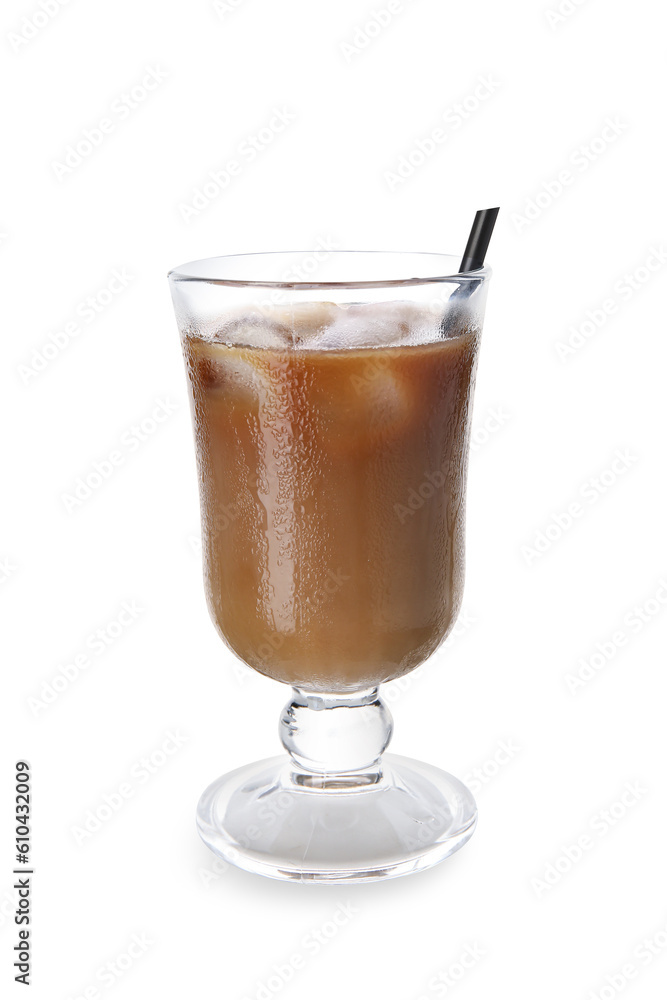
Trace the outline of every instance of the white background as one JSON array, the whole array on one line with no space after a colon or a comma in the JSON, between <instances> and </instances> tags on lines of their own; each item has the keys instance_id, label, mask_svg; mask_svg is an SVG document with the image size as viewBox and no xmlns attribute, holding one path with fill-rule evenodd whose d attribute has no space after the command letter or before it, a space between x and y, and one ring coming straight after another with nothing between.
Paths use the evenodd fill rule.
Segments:
<instances>
[{"instance_id":1,"label":"white background","mask_svg":"<svg viewBox=\"0 0 667 1000\"><path fill-rule=\"evenodd\" d=\"M389 3L239 0L234 4L169 0L72 0L47 19L32 0L7 0L1 14L3 118L1 256L4 361L0 377L4 434L0 603L4 624L0 975L13 978L13 761L26 757L33 768L33 997L51 1000L79 997L266 998L266 982L297 953L306 964L285 986L274 978L269 997L481 1000L500 993L522 998L658 998L667 983L664 674L667 563L664 528L665 245L664 40L654 3L582 0L557 21L556 2L404 0L380 31L371 17ZM479 828L467 847L435 870L373 886L297 886L219 868L193 829L196 800L207 783L225 770L278 751L276 724L287 690L236 665L207 620L201 578L195 464L183 369L165 272L185 260L223 253L310 248L323 238L345 249L462 250L475 209L498 203L502 210L488 261L494 269L475 401L476 448L470 465L465 613L458 635L388 698L397 724L393 750L433 762L472 782L480 810ZM240 173L187 222L182 207L230 158L243 162ZM63 497L119 447L124 462L69 513ZM132 796L83 843L76 829L128 780ZM251 162L239 150L270 121L276 108L294 118ZM89 645L90 634L113 625L124 601L142 609L99 656ZM112 121L100 144L65 172L56 165L105 117ZM334 916L342 903L355 911L318 953L304 941ZM175 408L138 446L128 443L161 399ZM118 108L151 68L163 79L128 113ZM115 269L132 276L109 304L103 292ZM188 739L168 757L158 752L171 730ZM151 942L130 964L124 957L135 933ZM91 294L105 306L90 323L79 305ZM466 947L480 956L451 988ZM63 668L85 652L89 664L63 682ZM421 156L418 147L438 127L445 139ZM567 683L598 652L585 684ZM141 759L160 763L146 782ZM414 165L395 180L401 156Z\"/></svg>"}]
</instances>

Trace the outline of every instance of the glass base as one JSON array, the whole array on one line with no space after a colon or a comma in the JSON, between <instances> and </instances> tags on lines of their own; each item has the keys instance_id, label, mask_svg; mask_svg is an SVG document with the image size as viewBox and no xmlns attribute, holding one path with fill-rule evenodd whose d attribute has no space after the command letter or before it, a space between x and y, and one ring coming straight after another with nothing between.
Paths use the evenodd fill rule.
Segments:
<instances>
[{"instance_id":1,"label":"glass base","mask_svg":"<svg viewBox=\"0 0 667 1000\"><path fill-rule=\"evenodd\" d=\"M304 882L342 883L381 880L421 871L437 864L464 845L474 831L478 812L472 794L458 779L433 766L394 754L384 754L380 770L333 775L318 774L295 768L293 760L283 755L247 765L219 778L206 789L199 802L196 818L200 835L213 852L239 868L276 879Z\"/></svg>"}]
</instances>

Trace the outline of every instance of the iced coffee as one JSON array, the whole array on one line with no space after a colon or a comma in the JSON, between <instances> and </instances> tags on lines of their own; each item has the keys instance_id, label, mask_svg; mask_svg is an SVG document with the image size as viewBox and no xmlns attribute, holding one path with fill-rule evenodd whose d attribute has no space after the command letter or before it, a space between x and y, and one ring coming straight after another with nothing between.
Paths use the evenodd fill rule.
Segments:
<instances>
[{"instance_id":1,"label":"iced coffee","mask_svg":"<svg viewBox=\"0 0 667 1000\"><path fill-rule=\"evenodd\" d=\"M437 327L419 304L398 301L347 305L316 303L262 309L221 318L215 330L185 330L184 341L197 443L207 600L219 633L244 662L275 679L310 690L334 692L368 688L401 675L425 661L447 634L459 610L463 581L464 507L469 425L479 332L461 315L453 325Z\"/></svg>"}]
</instances>

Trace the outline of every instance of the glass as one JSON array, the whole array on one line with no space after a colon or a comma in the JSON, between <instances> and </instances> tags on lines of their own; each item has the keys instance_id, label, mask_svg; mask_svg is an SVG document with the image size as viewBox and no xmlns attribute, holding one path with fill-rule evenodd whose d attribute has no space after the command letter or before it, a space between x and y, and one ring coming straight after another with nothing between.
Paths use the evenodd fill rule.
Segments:
<instances>
[{"instance_id":1,"label":"glass","mask_svg":"<svg viewBox=\"0 0 667 1000\"><path fill-rule=\"evenodd\" d=\"M384 753L393 731L390 714L378 695L378 686L414 669L436 650L454 624L461 603L464 569L464 505L472 398L489 269L458 274L457 260L440 254L318 252L254 254L197 261L171 271L169 280L187 367L198 463L206 595L211 616L222 639L251 668L293 687L278 728L287 754L248 765L215 780L202 795L197 812L198 831L211 849L238 867L284 880L341 882L388 878L428 868L460 848L473 833L477 814L473 798L461 781L431 765Z\"/></svg>"}]
</instances>

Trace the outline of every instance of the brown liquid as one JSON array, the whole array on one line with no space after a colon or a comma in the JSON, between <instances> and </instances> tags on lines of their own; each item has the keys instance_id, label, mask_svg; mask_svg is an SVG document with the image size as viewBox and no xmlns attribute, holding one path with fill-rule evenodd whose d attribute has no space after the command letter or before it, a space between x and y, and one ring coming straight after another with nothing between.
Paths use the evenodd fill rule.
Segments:
<instances>
[{"instance_id":1,"label":"brown liquid","mask_svg":"<svg viewBox=\"0 0 667 1000\"><path fill-rule=\"evenodd\" d=\"M240 347L185 337L185 350L190 380L200 478L206 587L210 613L221 635L244 662L277 680L319 691L359 690L399 676L425 660L447 634L459 609L463 580L464 507L468 432L477 343L474 333L432 343L339 351Z\"/></svg>"}]
</instances>

